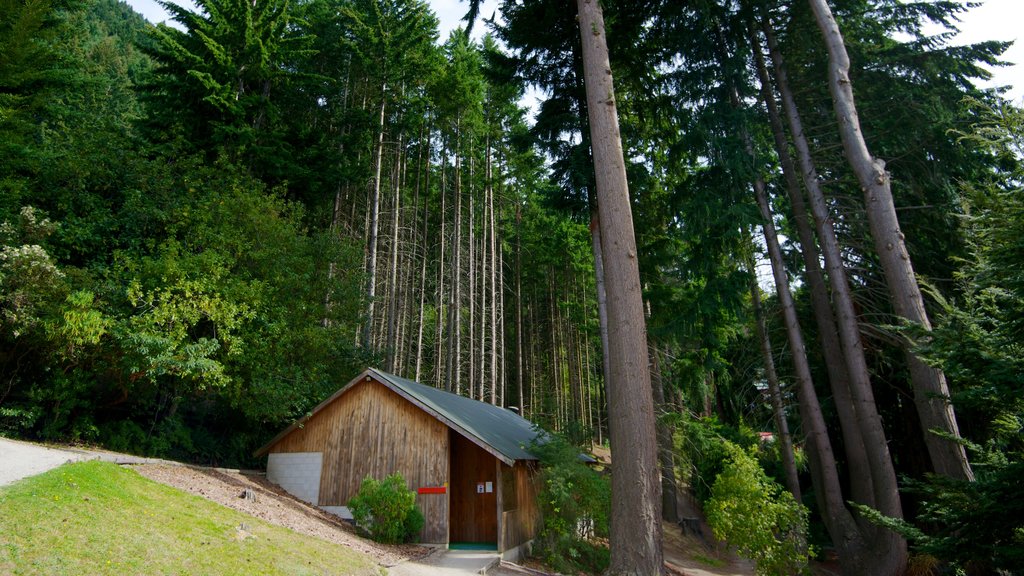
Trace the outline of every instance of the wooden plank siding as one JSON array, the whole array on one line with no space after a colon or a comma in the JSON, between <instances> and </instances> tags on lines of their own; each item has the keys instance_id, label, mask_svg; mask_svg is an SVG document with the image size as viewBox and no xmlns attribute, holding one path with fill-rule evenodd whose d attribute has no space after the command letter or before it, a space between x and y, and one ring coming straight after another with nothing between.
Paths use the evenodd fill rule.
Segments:
<instances>
[{"instance_id":1,"label":"wooden plank siding","mask_svg":"<svg viewBox=\"0 0 1024 576\"><path fill-rule=\"evenodd\" d=\"M499 551L509 550L525 543L534 538L540 529L540 514L536 499L540 489L536 463L518 461L513 468L502 464L500 474L502 480L501 499L502 507L500 524L501 528L501 537L499 545Z\"/></svg>"},{"instance_id":2,"label":"wooden plank siding","mask_svg":"<svg viewBox=\"0 0 1024 576\"><path fill-rule=\"evenodd\" d=\"M275 444L271 452L323 452L319 499L320 506L345 506L350 498L356 494L364 477L369 476L379 479L396 472L401 473L411 488L444 486L449 476L449 430L447 426L383 385L367 380L356 384L306 422L304 426L294 430ZM417 494L417 503L426 520L420 542L444 544L448 542L448 493L438 494Z\"/></svg>"}]
</instances>

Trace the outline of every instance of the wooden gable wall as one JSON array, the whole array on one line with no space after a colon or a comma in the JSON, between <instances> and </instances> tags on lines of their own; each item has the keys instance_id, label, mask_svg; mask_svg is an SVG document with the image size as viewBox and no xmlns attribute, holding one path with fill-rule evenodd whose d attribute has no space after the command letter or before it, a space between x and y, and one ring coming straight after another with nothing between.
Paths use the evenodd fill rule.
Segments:
<instances>
[{"instance_id":1,"label":"wooden gable wall","mask_svg":"<svg viewBox=\"0 0 1024 576\"><path fill-rule=\"evenodd\" d=\"M401 473L411 489L443 486L449 479L449 436L448 427L384 385L371 380L359 382L308 420L302 428L296 429L274 445L270 452L323 452L319 500L320 506L345 506L350 498L356 494L364 477L369 476L379 479L396 472ZM448 543L448 494L417 494L417 501L426 521L419 540L428 543Z\"/></svg>"}]
</instances>

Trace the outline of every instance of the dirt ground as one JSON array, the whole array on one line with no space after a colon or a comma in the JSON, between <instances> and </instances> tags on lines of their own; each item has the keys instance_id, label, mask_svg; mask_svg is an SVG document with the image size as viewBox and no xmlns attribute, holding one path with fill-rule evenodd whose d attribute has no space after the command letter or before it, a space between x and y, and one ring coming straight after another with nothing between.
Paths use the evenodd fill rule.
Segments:
<instances>
[{"instance_id":1,"label":"dirt ground","mask_svg":"<svg viewBox=\"0 0 1024 576\"><path fill-rule=\"evenodd\" d=\"M695 535L685 534L679 526L668 524L663 527L664 536L663 551L665 563L670 573L679 576L754 576L754 563L738 557L729 551L723 544L714 542L709 530L704 529L707 541Z\"/></svg>"},{"instance_id":2,"label":"dirt ground","mask_svg":"<svg viewBox=\"0 0 1024 576\"><path fill-rule=\"evenodd\" d=\"M345 546L370 556L383 566L390 567L410 559L417 559L427 555L431 549L425 546L413 545L386 546L356 536L353 526L336 516L296 499L263 477L209 469L153 464L145 464L132 467L141 474L150 479L197 495L279 526ZM244 490L250 490L256 498L248 499L243 497Z\"/></svg>"}]
</instances>

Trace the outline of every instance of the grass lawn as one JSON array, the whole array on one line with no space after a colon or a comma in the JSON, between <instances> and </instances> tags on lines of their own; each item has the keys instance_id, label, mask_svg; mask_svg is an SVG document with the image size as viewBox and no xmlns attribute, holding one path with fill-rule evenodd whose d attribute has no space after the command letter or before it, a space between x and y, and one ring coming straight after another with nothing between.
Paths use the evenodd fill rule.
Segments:
<instances>
[{"instance_id":1,"label":"grass lawn","mask_svg":"<svg viewBox=\"0 0 1024 576\"><path fill-rule=\"evenodd\" d=\"M381 574L382 570L369 558L350 549L293 532L153 481L113 464L93 461L69 464L0 489L0 574L29 575L89 574L218 575L282 574L301 575Z\"/></svg>"}]
</instances>

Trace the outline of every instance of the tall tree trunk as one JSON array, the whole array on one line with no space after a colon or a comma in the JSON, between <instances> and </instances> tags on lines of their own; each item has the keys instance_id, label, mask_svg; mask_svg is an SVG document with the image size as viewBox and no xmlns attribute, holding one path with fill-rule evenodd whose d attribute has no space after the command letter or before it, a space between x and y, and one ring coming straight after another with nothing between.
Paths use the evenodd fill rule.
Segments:
<instances>
[{"instance_id":1,"label":"tall tree trunk","mask_svg":"<svg viewBox=\"0 0 1024 576\"><path fill-rule=\"evenodd\" d=\"M592 202L590 230L592 242L599 323L599 330L602 347L602 380L607 383L610 377L609 356L609 339L607 297L605 285L605 275L602 251L600 217L597 210L596 202Z\"/></svg>"},{"instance_id":2,"label":"tall tree trunk","mask_svg":"<svg viewBox=\"0 0 1024 576\"><path fill-rule=\"evenodd\" d=\"M747 253L747 266L750 272L750 289L757 334L764 362L765 373L777 432L779 437L780 454L785 474L786 485L796 502L801 502L802 498L792 441L787 420L779 381L774 362L771 340L767 328L767 324L761 300L761 290L758 284L753 254Z\"/></svg>"},{"instance_id":3,"label":"tall tree trunk","mask_svg":"<svg viewBox=\"0 0 1024 576\"><path fill-rule=\"evenodd\" d=\"M488 230L490 259L491 264L489 278L491 299L490 318L490 339L491 343L490 378L492 389L491 404L504 405L504 384L498 382L498 310L501 297L497 291L497 281L498 259L496 239L497 231L495 224L494 201L494 190L491 143L490 134L488 134L486 148L486 168L485 177L489 219L487 226ZM499 389L500 393L496 395L494 389Z\"/></svg>"},{"instance_id":4,"label":"tall tree trunk","mask_svg":"<svg viewBox=\"0 0 1024 576\"><path fill-rule=\"evenodd\" d=\"M491 328L496 331L497 345L496 359L497 363L497 377L499 381L499 397L498 406L507 406L507 372L505 338L506 333L505 316L505 277L503 273L504 267L504 253L501 247L501 242L499 237L497 254L498 260L498 296L497 325ZM500 227L495 232L500 233Z\"/></svg>"},{"instance_id":5,"label":"tall tree trunk","mask_svg":"<svg viewBox=\"0 0 1024 576\"><path fill-rule=\"evenodd\" d=\"M445 299L444 284L445 252L445 233L446 203L446 181L447 155L444 151L443 141L441 149L442 154L440 194L441 198L439 248L438 273L438 287L435 300L436 312L435 346L436 350L434 361L435 385L451 392L451 382L444 370L445 363L443 354L445 311L444 303Z\"/></svg>"},{"instance_id":6,"label":"tall tree trunk","mask_svg":"<svg viewBox=\"0 0 1024 576\"><path fill-rule=\"evenodd\" d=\"M386 101L387 97L387 81L381 85L381 98L375 155L374 177L371 192L368 228L369 237L367 245L367 286L366 290L367 302L367 314L363 328L362 345L365 350L372 351L372 342L375 302L377 258L381 177L382 168Z\"/></svg>"},{"instance_id":7,"label":"tall tree trunk","mask_svg":"<svg viewBox=\"0 0 1024 576\"><path fill-rule=\"evenodd\" d=\"M488 240L487 187L485 182L484 196L482 204L482 236L479 250L480 254L480 280L479 284L480 302L479 336L478 338L479 346L478 365L482 391L487 389L486 383L490 380L491 403L495 404L495 383L490 379L487 373L487 341L488 337L487 324L489 317L489 312L487 299L488 287L488 279L487 264L489 255L488 250Z\"/></svg>"},{"instance_id":8,"label":"tall tree trunk","mask_svg":"<svg viewBox=\"0 0 1024 576\"><path fill-rule=\"evenodd\" d=\"M662 516L665 521L675 524L679 522L680 518L677 499L678 489L675 472L673 427L660 419L656 424L658 439L658 452L661 471L662 493ZM649 348L652 382L652 391L656 414L663 415L671 411L665 401L664 388L664 381L661 368L660 353L656 346L652 343Z\"/></svg>"},{"instance_id":9,"label":"tall tree trunk","mask_svg":"<svg viewBox=\"0 0 1024 576\"><path fill-rule=\"evenodd\" d=\"M422 254L419 294L419 305L417 326L415 375L414 381L420 382L422 372L424 347L423 342L425 310L427 264L429 257L428 234L430 185L431 145L431 128L428 124L426 131L425 152L425 168L423 174L423 232L419 244Z\"/></svg>"},{"instance_id":10,"label":"tall tree trunk","mask_svg":"<svg viewBox=\"0 0 1024 576\"><path fill-rule=\"evenodd\" d=\"M400 291L400 285L398 280L399 266L401 194L402 174L405 157L405 152L403 144L404 134L400 133L398 139L398 149L393 190L394 196L392 207L392 219L391 248L389 272L389 291L387 317L386 358L385 362L386 370L391 373L396 373L396 356L398 345L398 310Z\"/></svg>"},{"instance_id":11,"label":"tall tree trunk","mask_svg":"<svg viewBox=\"0 0 1024 576\"><path fill-rule=\"evenodd\" d=\"M750 40L761 86L761 95L766 107L777 153L784 178L805 267L805 278L810 289L812 308L818 328L818 336L824 358L842 434L845 453L849 469L856 472L850 475L851 495L854 501L871 505L874 501L872 473L868 464L867 451L859 427L855 406L850 391L851 383L825 279L821 266L815 237L808 219L803 193L780 116L762 51L756 35L752 30ZM797 148L805 165L814 170L806 141L800 132ZM804 172L812 181L809 187L818 185L816 177L811 176L812 172ZM825 224L829 229L825 232L831 235L831 224ZM829 258L839 258L830 254Z\"/></svg>"},{"instance_id":12,"label":"tall tree trunk","mask_svg":"<svg viewBox=\"0 0 1024 576\"><path fill-rule=\"evenodd\" d=\"M528 417L524 395L524 371L523 320L522 275L522 215L521 208L517 203L515 215L517 231L515 253L515 286L516 308L516 385L520 414L524 417Z\"/></svg>"},{"instance_id":13,"label":"tall tree trunk","mask_svg":"<svg viewBox=\"0 0 1024 576\"><path fill-rule=\"evenodd\" d=\"M757 178L754 186L756 199L762 216L762 226L777 291L783 313L796 379L801 418L807 441L807 452L810 460L812 479L823 521L839 553L844 574L877 575L895 575L902 572L887 563L877 566L871 561L875 558L851 513L846 509L834 454L812 379L803 338L789 286L782 255L762 179ZM888 554L883 549L878 554Z\"/></svg>"},{"instance_id":14,"label":"tall tree trunk","mask_svg":"<svg viewBox=\"0 0 1024 576\"><path fill-rule=\"evenodd\" d=\"M845 155L857 178L863 192L868 222L896 314L906 320L929 330L931 326L898 221L890 185L890 177L883 160L872 156L862 134L849 75L850 63L842 35L826 0L809 0L829 54L829 85ZM959 432L945 377L942 371L929 366L911 352L912 343L904 341L916 407L924 429L924 438L936 473L958 479L974 480L963 444L957 441Z\"/></svg>"},{"instance_id":15,"label":"tall tree trunk","mask_svg":"<svg viewBox=\"0 0 1024 576\"><path fill-rule=\"evenodd\" d=\"M475 233L475 196L473 188L474 178L475 156L471 154L469 172L469 202L468 211L469 215L468 230L467 252L468 268L467 274L468 284L468 333L467 342L468 346L467 381L469 397L482 400L483 394L483 381L479 382L479 391L477 387L477 359L476 324L477 270L477 264L475 256L477 252ZM473 141L469 147L473 150Z\"/></svg>"},{"instance_id":16,"label":"tall tree trunk","mask_svg":"<svg viewBox=\"0 0 1024 576\"><path fill-rule=\"evenodd\" d=\"M551 383L552 390L555 395L555 422L556 430L561 430L564 421L562 417L562 384L560 376L560 354L559 329L560 325L558 313L559 309L556 303L555 289L554 270L549 268L547 292L548 300L548 317L551 357Z\"/></svg>"},{"instance_id":17,"label":"tall tree trunk","mask_svg":"<svg viewBox=\"0 0 1024 576\"><path fill-rule=\"evenodd\" d=\"M641 288L630 202L603 17L599 3L594 0L577 0L582 43L588 113L601 227L602 252L608 303L608 324L617 328L609 334L609 404L612 450L616 461L612 484L611 555L609 574L631 574L650 575L663 573L661 514L661 488L656 446L657 442Z\"/></svg>"},{"instance_id":18,"label":"tall tree trunk","mask_svg":"<svg viewBox=\"0 0 1024 576\"><path fill-rule=\"evenodd\" d=\"M776 79L798 155L828 273L836 315L836 320L850 383L850 396L853 403L872 483L871 500L859 502L877 509L888 516L900 518L902 513L895 473L881 421L875 402L852 298L838 243L831 225L810 152L787 80L781 56L767 19L765 30L776 71ZM860 525L862 536L840 551L849 559L844 563L852 573L853 567L869 565L860 559L868 554L875 567L872 573L865 568L860 574L901 572L907 560L906 541L891 531L861 520ZM851 470L856 483L857 471Z\"/></svg>"},{"instance_id":19,"label":"tall tree trunk","mask_svg":"<svg viewBox=\"0 0 1024 576\"><path fill-rule=\"evenodd\" d=\"M461 118L458 118L456 124L455 169L454 179L455 213L452 237L452 256L454 263L452 270L452 300L449 308L451 345L449 347L449 355L450 361L449 376L453 381L453 387L456 394L462 394L461 364L462 342L461 317L462 291L462 189Z\"/></svg>"}]
</instances>

